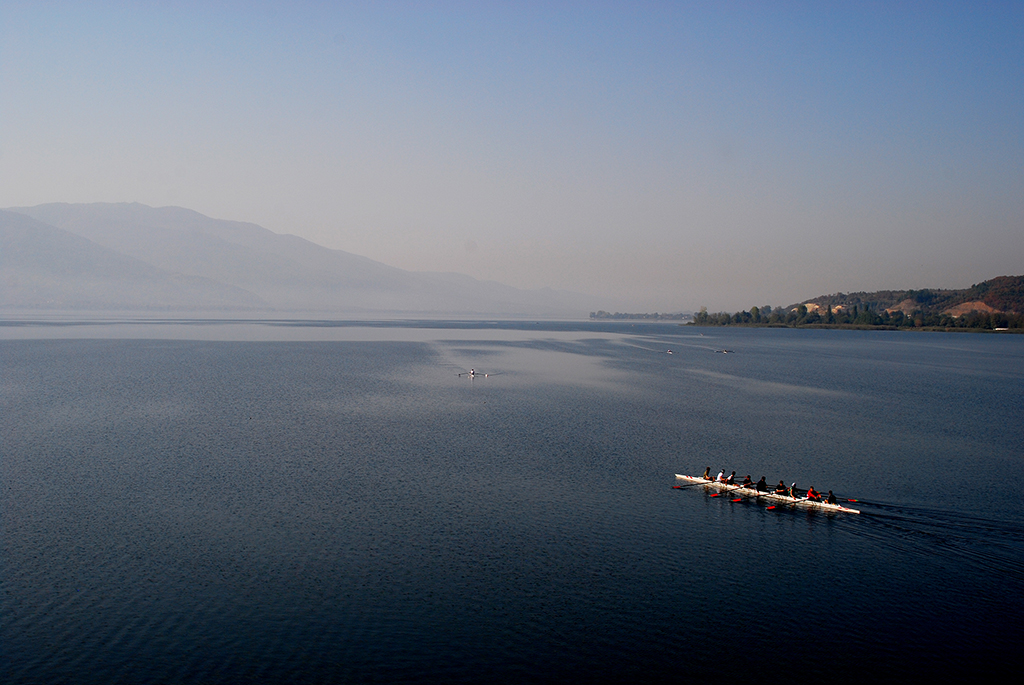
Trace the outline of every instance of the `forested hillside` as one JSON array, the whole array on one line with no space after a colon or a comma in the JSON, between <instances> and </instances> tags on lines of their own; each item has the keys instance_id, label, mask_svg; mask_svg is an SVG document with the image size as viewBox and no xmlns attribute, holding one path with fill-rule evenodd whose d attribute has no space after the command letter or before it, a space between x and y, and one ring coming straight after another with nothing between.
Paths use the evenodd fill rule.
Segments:
<instances>
[{"instance_id":1,"label":"forested hillside","mask_svg":"<svg viewBox=\"0 0 1024 685\"><path fill-rule=\"evenodd\" d=\"M889 290L870 292L839 293L817 297L807 301L803 304L814 304L820 307L849 307L855 305L862 309L866 307L874 310L899 309L907 314L918 310L926 314L940 314L955 307L980 302L997 312L1024 314L1024 276L1002 276L959 290L944 290L930 289L897 291ZM975 307L981 311L988 311L981 307ZM790 308L799 306L795 303Z\"/></svg>"},{"instance_id":2,"label":"forested hillside","mask_svg":"<svg viewBox=\"0 0 1024 685\"><path fill-rule=\"evenodd\" d=\"M704 308L694 316L694 325L726 325L837 326L906 328L978 329L1024 329L1024 276L1002 276L959 290L942 290L934 289L840 293L818 297L786 307L756 306L747 311L730 314L726 312L710 313Z\"/></svg>"}]
</instances>

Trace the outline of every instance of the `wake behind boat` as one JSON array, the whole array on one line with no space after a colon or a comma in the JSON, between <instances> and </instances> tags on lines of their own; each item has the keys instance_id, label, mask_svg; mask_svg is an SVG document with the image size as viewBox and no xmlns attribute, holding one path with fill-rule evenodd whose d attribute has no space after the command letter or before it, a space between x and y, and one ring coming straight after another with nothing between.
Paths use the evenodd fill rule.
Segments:
<instances>
[{"instance_id":1,"label":"wake behind boat","mask_svg":"<svg viewBox=\"0 0 1024 685\"><path fill-rule=\"evenodd\" d=\"M676 479L686 481L690 484L701 485L713 489L730 492L745 498L758 498L791 505L831 511L840 511L846 513L860 514L861 511L835 504L831 504L823 501L815 501L804 498L795 498L788 495L765 491L759 491L752 487L747 487L740 485L727 483L705 478L676 474Z\"/></svg>"}]
</instances>

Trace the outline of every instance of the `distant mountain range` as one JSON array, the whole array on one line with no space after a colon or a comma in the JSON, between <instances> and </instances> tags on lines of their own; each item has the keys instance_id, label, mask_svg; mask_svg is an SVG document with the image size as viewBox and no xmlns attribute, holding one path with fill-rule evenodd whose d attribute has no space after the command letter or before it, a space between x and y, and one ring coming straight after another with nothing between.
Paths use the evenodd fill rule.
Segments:
<instances>
[{"instance_id":1,"label":"distant mountain range","mask_svg":"<svg viewBox=\"0 0 1024 685\"><path fill-rule=\"evenodd\" d=\"M901 312L907 315L917 312L925 314L944 314L959 316L972 312L1024 314L1024 276L1002 276L973 285L966 289L952 290L931 289L841 293L817 297L802 303L810 309L810 304L822 309L850 308L856 306L861 309L870 309L876 311ZM800 306L795 304L790 309Z\"/></svg>"},{"instance_id":2,"label":"distant mountain range","mask_svg":"<svg viewBox=\"0 0 1024 685\"><path fill-rule=\"evenodd\" d=\"M597 301L581 294L549 289L524 290L455 273L410 272L342 251L325 248L296 236L278 234L251 223L217 220L181 207L154 208L135 203L105 204L54 204L0 210L0 308L83 310L266 312L302 312L336 314L560 316L584 317Z\"/></svg>"}]
</instances>

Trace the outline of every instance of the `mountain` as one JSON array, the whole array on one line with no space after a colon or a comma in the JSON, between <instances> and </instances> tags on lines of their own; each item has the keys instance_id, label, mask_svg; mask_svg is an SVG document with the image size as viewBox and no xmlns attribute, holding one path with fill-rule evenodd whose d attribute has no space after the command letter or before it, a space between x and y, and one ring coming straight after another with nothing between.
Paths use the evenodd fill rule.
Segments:
<instances>
[{"instance_id":1,"label":"mountain","mask_svg":"<svg viewBox=\"0 0 1024 685\"><path fill-rule=\"evenodd\" d=\"M855 305L862 310L868 308L877 311L901 312L908 315L918 311L924 314L947 314L959 316L973 311L1024 314L1024 276L1001 276L958 290L946 290L934 289L839 293L817 297L802 303L807 306L815 305L819 308L849 308Z\"/></svg>"},{"instance_id":2,"label":"mountain","mask_svg":"<svg viewBox=\"0 0 1024 685\"><path fill-rule=\"evenodd\" d=\"M459 274L409 272L340 250L328 249L296 236L277 234L255 224L214 219L181 207L154 208L135 203L105 204L54 204L9 209L113 252L149 267L156 273L222 290L239 295L232 304L222 307L334 313L453 314L583 316L592 303L586 296L548 289L527 291L488 281L481 281ZM148 308L178 307L181 299L147 290ZM211 308L210 293L195 302L193 309ZM82 299L69 294L64 301Z\"/></svg>"},{"instance_id":3,"label":"mountain","mask_svg":"<svg viewBox=\"0 0 1024 685\"><path fill-rule=\"evenodd\" d=\"M0 307L116 310L121 309L186 309L237 310L266 308L268 304L252 293L239 288L196 276L169 272L102 246L92 241L18 213L0 210Z\"/></svg>"}]
</instances>

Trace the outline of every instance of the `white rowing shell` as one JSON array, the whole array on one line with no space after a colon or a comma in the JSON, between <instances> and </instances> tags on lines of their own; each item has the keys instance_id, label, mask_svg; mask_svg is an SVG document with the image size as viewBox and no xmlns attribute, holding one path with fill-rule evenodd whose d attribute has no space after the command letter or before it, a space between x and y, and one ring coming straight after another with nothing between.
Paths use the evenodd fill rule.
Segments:
<instances>
[{"instance_id":1,"label":"white rowing shell","mask_svg":"<svg viewBox=\"0 0 1024 685\"><path fill-rule=\"evenodd\" d=\"M737 485L729 485L715 481L702 478L676 474L676 478L693 483L699 483L716 489L734 493L741 496L751 498L760 498L798 506L803 506L830 511L841 511L847 513L859 514L861 511L837 505L829 504L825 502L811 501L804 498L795 499L787 495L781 495L773 493L761 493L752 488L747 488Z\"/></svg>"}]
</instances>

